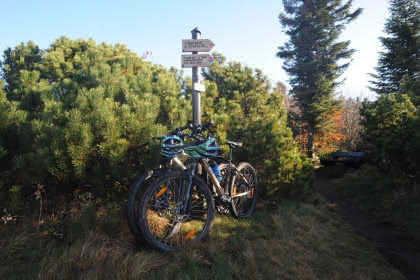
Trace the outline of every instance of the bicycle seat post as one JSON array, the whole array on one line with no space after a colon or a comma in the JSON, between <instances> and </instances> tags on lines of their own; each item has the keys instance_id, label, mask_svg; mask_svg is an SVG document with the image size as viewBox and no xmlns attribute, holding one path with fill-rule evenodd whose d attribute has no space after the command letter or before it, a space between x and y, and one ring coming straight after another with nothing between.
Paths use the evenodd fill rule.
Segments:
<instances>
[{"instance_id":1,"label":"bicycle seat post","mask_svg":"<svg viewBox=\"0 0 420 280\"><path fill-rule=\"evenodd\" d=\"M229 156L228 159L230 164L232 161L232 154L233 150L232 152L233 149L231 145L229 145Z\"/></svg>"}]
</instances>

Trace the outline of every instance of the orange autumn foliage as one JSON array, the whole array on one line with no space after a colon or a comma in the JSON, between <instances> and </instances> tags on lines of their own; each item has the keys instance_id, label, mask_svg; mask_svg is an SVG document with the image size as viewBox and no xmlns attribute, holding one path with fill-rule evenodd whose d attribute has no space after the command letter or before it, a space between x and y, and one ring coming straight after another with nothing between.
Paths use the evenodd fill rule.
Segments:
<instances>
[{"instance_id":1,"label":"orange autumn foliage","mask_svg":"<svg viewBox=\"0 0 420 280\"><path fill-rule=\"evenodd\" d=\"M344 128L344 121L342 117L342 113L343 112L339 111L331 114L332 122L330 126L326 129L320 131L315 135L314 140L314 148L317 153L322 154L333 152L338 150L342 144L347 138L347 136L339 132ZM296 121L292 123L298 133L295 134L295 140L299 145L301 152L307 152L308 135L306 122L300 121Z\"/></svg>"},{"instance_id":2,"label":"orange autumn foliage","mask_svg":"<svg viewBox=\"0 0 420 280\"><path fill-rule=\"evenodd\" d=\"M342 112L338 111L331 115L332 123L331 127L327 130L315 135L314 145L316 150L321 154L333 152L339 150L340 146L348 137L339 132L344 128L344 121L342 118Z\"/></svg>"}]
</instances>

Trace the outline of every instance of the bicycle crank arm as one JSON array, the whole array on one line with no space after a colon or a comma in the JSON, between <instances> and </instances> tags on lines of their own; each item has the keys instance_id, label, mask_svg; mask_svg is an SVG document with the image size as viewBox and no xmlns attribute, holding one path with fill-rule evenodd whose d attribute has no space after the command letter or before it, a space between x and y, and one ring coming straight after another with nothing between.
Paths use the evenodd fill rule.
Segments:
<instances>
[{"instance_id":1,"label":"bicycle crank arm","mask_svg":"<svg viewBox=\"0 0 420 280\"><path fill-rule=\"evenodd\" d=\"M234 195L231 197L234 198L244 196L251 194L250 193L250 191L246 192L245 192Z\"/></svg>"},{"instance_id":2,"label":"bicycle crank arm","mask_svg":"<svg viewBox=\"0 0 420 280\"><path fill-rule=\"evenodd\" d=\"M167 237L166 239L170 239L171 238L179 232L183 224L182 222L177 222L179 223L176 223L171 232Z\"/></svg>"}]
</instances>

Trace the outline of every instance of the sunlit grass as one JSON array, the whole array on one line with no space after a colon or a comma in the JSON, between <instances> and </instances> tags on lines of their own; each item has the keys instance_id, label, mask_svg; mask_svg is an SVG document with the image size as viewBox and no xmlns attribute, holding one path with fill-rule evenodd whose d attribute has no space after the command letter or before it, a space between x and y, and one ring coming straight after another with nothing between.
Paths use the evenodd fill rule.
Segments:
<instances>
[{"instance_id":1,"label":"sunlit grass","mask_svg":"<svg viewBox=\"0 0 420 280\"><path fill-rule=\"evenodd\" d=\"M404 279L401 275L388 264L366 240L354 235L351 231L333 211L323 203L316 207L310 204L285 201L270 210L258 210L251 219L239 220L219 214L216 218L208 241L187 246L174 253L168 254L158 252L149 248L136 246L123 219L116 225L118 229L114 236L104 235L98 228L87 232L78 239L70 243L56 241L28 232L20 236L2 235L1 239L8 238L8 246L0 254L0 279L58 279L240 279ZM31 269L23 269L29 260L37 264ZM23 243L22 238L31 239ZM32 256L25 256L30 251Z\"/></svg>"}]
</instances>

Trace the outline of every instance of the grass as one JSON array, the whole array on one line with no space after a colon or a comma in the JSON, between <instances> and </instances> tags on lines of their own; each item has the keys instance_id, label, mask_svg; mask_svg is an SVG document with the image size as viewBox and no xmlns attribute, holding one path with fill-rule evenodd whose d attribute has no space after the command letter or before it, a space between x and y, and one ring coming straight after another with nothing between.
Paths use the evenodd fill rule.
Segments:
<instances>
[{"instance_id":1,"label":"grass","mask_svg":"<svg viewBox=\"0 0 420 280\"><path fill-rule=\"evenodd\" d=\"M341 174L342 178L337 178L332 181L332 185L342 194L353 201L359 208L366 212L376 220L380 222L390 223L398 227L399 229L407 232L419 241L420 239L420 219L418 218L420 214L420 197L410 197L406 192L397 191L395 184L388 176L382 173L373 166L365 165L357 170L349 170L344 174L339 166L335 172L333 167L329 169L329 174Z\"/></svg>"},{"instance_id":2,"label":"grass","mask_svg":"<svg viewBox=\"0 0 420 280\"><path fill-rule=\"evenodd\" d=\"M36 224L5 226L0 230L0 240L4 243L0 252L0 279L202 279L370 279L403 279L402 275L387 263L368 241L353 234L348 226L320 199L316 199L316 205L289 201L285 201L273 206L258 209L252 219L238 220L220 215L216 217L209 241L183 248L173 254L165 254L143 247L136 246L123 216L116 220L112 230L110 225L104 227L103 217L92 217L92 211L86 210L66 227L68 232L62 241L56 240L44 231L36 232Z\"/></svg>"}]
</instances>

